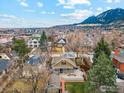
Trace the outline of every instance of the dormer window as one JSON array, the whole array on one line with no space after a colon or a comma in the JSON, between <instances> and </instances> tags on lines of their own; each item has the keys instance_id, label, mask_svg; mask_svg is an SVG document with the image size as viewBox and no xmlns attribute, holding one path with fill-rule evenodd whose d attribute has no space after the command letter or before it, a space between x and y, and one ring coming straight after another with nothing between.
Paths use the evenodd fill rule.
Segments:
<instances>
[{"instance_id":1,"label":"dormer window","mask_svg":"<svg viewBox=\"0 0 124 93\"><path fill-rule=\"evenodd\" d=\"M61 63L62 65L66 65L66 61L63 60Z\"/></svg>"}]
</instances>

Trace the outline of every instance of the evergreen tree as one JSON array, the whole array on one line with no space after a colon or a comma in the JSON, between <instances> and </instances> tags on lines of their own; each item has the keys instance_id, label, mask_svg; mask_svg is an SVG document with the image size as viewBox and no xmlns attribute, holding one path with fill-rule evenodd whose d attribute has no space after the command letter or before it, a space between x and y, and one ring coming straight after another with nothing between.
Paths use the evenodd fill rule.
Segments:
<instances>
[{"instance_id":1,"label":"evergreen tree","mask_svg":"<svg viewBox=\"0 0 124 93\"><path fill-rule=\"evenodd\" d=\"M115 88L116 77L116 73L114 72L116 72L114 66L112 62L108 57L109 56L104 53L106 52L101 52L98 57L96 61L96 63L89 72L89 79L91 91L95 91L92 93L103 93L100 91L100 87L102 86L106 86L107 88L107 86ZM107 91L104 93L114 93L112 92L111 92L108 88Z\"/></svg>"},{"instance_id":2,"label":"evergreen tree","mask_svg":"<svg viewBox=\"0 0 124 93\"><path fill-rule=\"evenodd\" d=\"M94 62L93 66L90 70L88 74L88 82L90 86L88 87L90 87L90 91L92 91L92 93L103 93L100 91L100 87L102 86L109 87L114 87L115 89L116 76L116 72L114 66L114 65L111 60L110 57L111 51L110 51L108 43L105 41L103 37L102 37L100 41L100 43L99 41L96 47L94 56L93 60ZM104 92L105 93L114 93L108 89L106 90L108 91Z\"/></svg>"},{"instance_id":3,"label":"evergreen tree","mask_svg":"<svg viewBox=\"0 0 124 93\"><path fill-rule=\"evenodd\" d=\"M111 52L108 44L104 39L104 37L102 37L100 41L98 43L95 49L94 57L93 60L95 65L97 59L101 53L102 52L104 52L107 56L109 59Z\"/></svg>"},{"instance_id":4,"label":"evergreen tree","mask_svg":"<svg viewBox=\"0 0 124 93\"><path fill-rule=\"evenodd\" d=\"M40 47L44 49L46 48L47 41L47 37L45 32L43 30L43 32L40 38Z\"/></svg>"},{"instance_id":5,"label":"evergreen tree","mask_svg":"<svg viewBox=\"0 0 124 93\"><path fill-rule=\"evenodd\" d=\"M20 40L16 39L15 40L13 44L12 49L13 50L18 54L18 55L22 61L23 63L24 59L24 57L28 52L29 54L30 50L27 46L24 40L20 39L22 40L18 39Z\"/></svg>"},{"instance_id":6,"label":"evergreen tree","mask_svg":"<svg viewBox=\"0 0 124 93\"><path fill-rule=\"evenodd\" d=\"M15 35L12 39L12 44L14 44L16 40Z\"/></svg>"}]
</instances>

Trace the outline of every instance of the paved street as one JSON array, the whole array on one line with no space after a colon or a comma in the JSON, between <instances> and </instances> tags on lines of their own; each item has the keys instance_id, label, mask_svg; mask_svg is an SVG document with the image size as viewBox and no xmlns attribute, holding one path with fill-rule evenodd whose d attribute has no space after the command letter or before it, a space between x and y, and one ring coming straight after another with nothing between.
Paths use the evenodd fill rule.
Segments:
<instances>
[{"instance_id":1,"label":"paved street","mask_svg":"<svg viewBox=\"0 0 124 93\"><path fill-rule=\"evenodd\" d=\"M124 93L124 80L118 79L116 79L117 84L118 88L118 93Z\"/></svg>"}]
</instances>

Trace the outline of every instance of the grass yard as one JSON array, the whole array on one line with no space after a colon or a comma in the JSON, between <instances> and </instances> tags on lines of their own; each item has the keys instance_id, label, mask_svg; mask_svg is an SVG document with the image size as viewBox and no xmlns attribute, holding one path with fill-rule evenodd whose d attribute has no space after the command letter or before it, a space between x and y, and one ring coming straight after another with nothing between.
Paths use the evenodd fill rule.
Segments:
<instances>
[{"instance_id":1,"label":"grass yard","mask_svg":"<svg viewBox=\"0 0 124 93\"><path fill-rule=\"evenodd\" d=\"M70 93L90 93L88 91L88 87L86 83L84 82L82 83L66 83L66 90Z\"/></svg>"},{"instance_id":2,"label":"grass yard","mask_svg":"<svg viewBox=\"0 0 124 93\"><path fill-rule=\"evenodd\" d=\"M32 89L31 84L27 83L22 80L18 80L16 81L15 81L11 87L6 90L6 93L13 93L14 88L15 89L22 93L29 93L30 89Z\"/></svg>"}]
</instances>

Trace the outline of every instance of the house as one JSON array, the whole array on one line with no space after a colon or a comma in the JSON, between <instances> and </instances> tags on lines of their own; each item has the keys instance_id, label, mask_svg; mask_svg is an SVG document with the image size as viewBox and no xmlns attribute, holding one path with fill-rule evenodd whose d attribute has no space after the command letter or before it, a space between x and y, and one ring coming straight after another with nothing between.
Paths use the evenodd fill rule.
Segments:
<instances>
[{"instance_id":1,"label":"house","mask_svg":"<svg viewBox=\"0 0 124 93\"><path fill-rule=\"evenodd\" d=\"M53 57L52 64L52 69L61 73L67 73L65 72L70 73L68 72L73 72L74 69L76 69L76 65L74 61L70 59L58 57L54 58Z\"/></svg>"},{"instance_id":2,"label":"house","mask_svg":"<svg viewBox=\"0 0 124 93\"><path fill-rule=\"evenodd\" d=\"M11 59L4 53L0 53L0 59L4 59L9 60Z\"/></svg>"},{"instance_id":3,"label":"house","mask_svg":"<svg viewBox=\"0 0 124 93\"><path fill-rule=\"evenodd\" d=\"M61 93L65 93L66 89L66 87L65 89L66 83L77 83L82 82L83 83L85 81L84 76L85 76L85 72L83 72L78 69L76 71L75 69L73 73L63 74L60 75L60 81L61 89L60 87Z\"/></svg>"},{"instance_id":4,"label":"house","mask_svg":"<svg viewBox=\"0 0 124 93\"><path fill-rule=\"evenodd\" d=\"M123 74L124 70L124 51L122 50L118 50L117 48L114 52L114 56L113 54L112 60L115 66L119 71L120 72L122 72Z\"/></svg>"},{"instance_id":5,"label":"house","mask_svg":"<svg viewBox=\"0 0 124 93\"><path fill-rule=\"evenodd\" d=\"M64 53L65 51L65 47L64 47L66 43L66 39L60 38L62 39L58 39L56 43L55 41L54 47L51 49L55 52L57 52Z\"/></svg>"},{"instance_id":6,"label":"house","mask_svg":"<svg viewBox=\"0 0 124 93\"><path fill-rule=\"evenodd\" d=\"M120 72L124 72L124 55L123 57L121 56L114 56L113 61L115 65L119 70Z\"/></svg>"},{"instance_id":7,"label":"house","mask_svg":"<svg viewBox=\"0 0 124 93\"><path fill-rule=\"evenodd\" d=\"M41 56L33 56L29 58L29 59L25 64L23 68L23 73L21 74L25 77L31 77L33 73L34 74L37 74L41 72L43 68L44 69L45 68L44 63L46 60L46 58Z\"/></svg>"},{"instance_id":8,"label":"house","mask_svg":"<svg viewBox=\"0 0 124 93\"><path fill-rule=\"evenodd\" d=\"M81 68L78 68L75 62L74 58L69 58L62 56L64 57L56 57L52 59L52 72L53 70L52 76L54 76L54 79L55 77L57 78L52 81L56 84L60 86L56 87L59 89L60 93L65 93L65 87L66 83L70 83L74 82L72 83L80 82L84 82L85 79L84 78L85 72L83 72L79 69ZM57 79L58 77L59 79L58 81Z\"/></svg>"},{"instance_id":9,"label":"house","mask_svg":"<svg viewBox=\"0 0 124 93\"><path fill-rule=\"evenodd\" d=\"M1 76L7 73L9 68L11 64L11 62L9 60L5 59L0 59L0 77L3 77Z\"/></svg>"},{"instance_id":10,"label":"house","mask_svg":"<svg viewBox=\"0 0 124 93\"><path fill-rule=\"evenodd\" d=\"M41 57L37 55L38 56L34 55L36 56L32 55L27 62L27 64L33 65L37 65L43 63L41 62L45 61L45 58L41 58Z\"/></svg>"},{"instance_id":11,"label":"house","mask_svg":"<svg viewBox=\"0 0 124 93\"><path fill-rule=\"evenodd\" d=\"M67 83L76 82L84 82L84 79L83 76L85 74L78 69L76 71L75 69L73 73L61 74L60 77L61 80L65 80L63 81Z\"/></svg>"},{"instance_id":12,"label":"house","mask_svg":"<svg viewBox=\"0 0 124 93\"><path fill-rule=\"evenodd\" d=\"M58 39L57 44L61 46L62 44L64 46L66 43L66 39L62 38L60 39Z\"/></svg>"},{"instance_id":13,"label":"house","mask_svg":"<svg viewBox=\"0 0 124 93\"><path fill-rule=\"evenodd\" d=\"M29 39L27 42L28 47L33 48L38 48L40 46L39 39L33 38L35 39Z\"/></svg>"}]
</instances>

